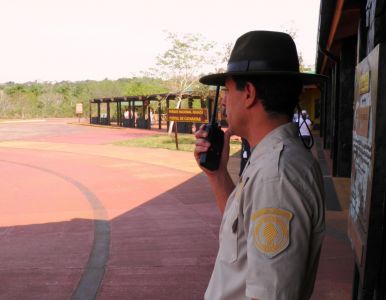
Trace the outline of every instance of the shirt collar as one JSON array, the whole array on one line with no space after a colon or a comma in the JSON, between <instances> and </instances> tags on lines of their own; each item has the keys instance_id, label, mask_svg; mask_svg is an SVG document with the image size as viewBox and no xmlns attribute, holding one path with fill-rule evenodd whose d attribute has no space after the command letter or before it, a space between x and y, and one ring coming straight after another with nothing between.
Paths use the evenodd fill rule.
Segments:
<instances>
[{"instance_id":1,"label":"shirt collar","mask_svg":"<svg viewBox=\"0 0 386 300\"><path fill-rule=\"evenodd\" d=\"M265 136L252 150L251 156L250 160L251 162L258 158L259 156L267 151L275 150L279 148L282 149L283 143L285 139L292 138L297 138L297 128L296 124L289 122L278 127L274 129Z\"/></svg>"}]
</instances>

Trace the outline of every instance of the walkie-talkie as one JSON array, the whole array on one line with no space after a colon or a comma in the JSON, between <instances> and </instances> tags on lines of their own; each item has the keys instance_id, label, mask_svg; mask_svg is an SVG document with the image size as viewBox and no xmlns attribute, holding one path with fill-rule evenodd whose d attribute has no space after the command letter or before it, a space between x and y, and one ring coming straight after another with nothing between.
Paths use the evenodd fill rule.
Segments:
<instances>
[{"instance_id":1,"label":"walkie-talkie","mask_svg":"<svg viewBox=\"0 0 386 300\"><path fill-rule=\"evenodd\" d=\"M213 171L219 168L222 151L224 143L224 133L221 129L216 120L218 100L220 91L220 86L217 86L213 110L211 118L210 123L205 126L205 130L208 134L206 139L210 142L210 146L207 152L200 153L200 166Z\"/></svg>"}]
</instances>

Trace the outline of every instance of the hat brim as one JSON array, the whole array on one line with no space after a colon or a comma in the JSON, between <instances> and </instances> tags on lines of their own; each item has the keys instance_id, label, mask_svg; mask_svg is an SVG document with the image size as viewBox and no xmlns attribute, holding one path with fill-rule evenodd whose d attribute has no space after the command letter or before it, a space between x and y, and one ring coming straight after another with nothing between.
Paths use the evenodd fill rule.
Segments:
<instances>
[{"instance_id":1,"label":"hat brim","mask_svg":"<svg viewBox=\"0 0 386 300\"><path fill-rule=\"evenodd\" d=\"M271 72L267 71L261 72L262 71L256 72L251 71L249 72L232 72L213 74L207 75L200 78L199 80L202 84L209 85L221 86L225 86L225 82L227 78L232 76L243 77L249 77L272 76L288 76L297 78L301 80L304 85L312 84L321 83L325 82L328 77L318 74L303 73L293 72L277 72L273 71Z\"/></svg>"}]
</instances>

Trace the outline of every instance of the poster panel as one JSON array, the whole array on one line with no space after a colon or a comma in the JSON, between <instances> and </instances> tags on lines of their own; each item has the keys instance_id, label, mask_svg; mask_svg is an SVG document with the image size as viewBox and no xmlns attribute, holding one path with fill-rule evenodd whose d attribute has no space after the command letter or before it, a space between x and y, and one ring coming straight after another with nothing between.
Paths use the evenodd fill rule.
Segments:
<instances>
[{"instance_id":1,"label":"poster panel","mask_svg":"<svg viewBox=\"0 0 386 300\"><path fill-rule=\"evenodd\" d=\"M377 104L379 49L377 46L362 62L357 65L356 72L354 98L354 111L353 134L352 157L351 186L351 199L349 211L348 232L352 247L354 251L357 264L362 271L366 260L366 250L369 228L369 222L371 211L372 185L374 161L374 145L376 110Z\"/></svg>"}]
</instances>

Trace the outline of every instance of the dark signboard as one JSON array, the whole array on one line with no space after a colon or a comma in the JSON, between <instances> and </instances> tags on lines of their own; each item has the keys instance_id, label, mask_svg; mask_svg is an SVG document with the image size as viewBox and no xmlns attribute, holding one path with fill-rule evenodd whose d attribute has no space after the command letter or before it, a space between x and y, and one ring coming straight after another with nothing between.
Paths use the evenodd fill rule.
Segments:
<instances>
[{"instance_id":1,"label":"dark signboard","mask_svg":"<svg viewBox=\"0 0 386 300\"><path fill-rule=\"evenodd\" d=\"M168 121L182 122L203 123L208 123L208 110L206 109L168 109Z\"/></svg>"}]
</instances>

